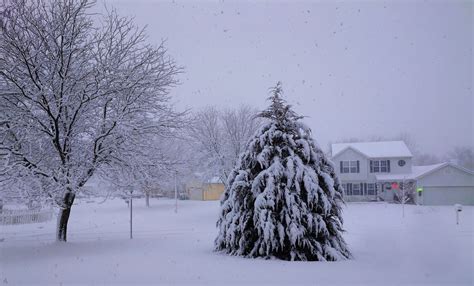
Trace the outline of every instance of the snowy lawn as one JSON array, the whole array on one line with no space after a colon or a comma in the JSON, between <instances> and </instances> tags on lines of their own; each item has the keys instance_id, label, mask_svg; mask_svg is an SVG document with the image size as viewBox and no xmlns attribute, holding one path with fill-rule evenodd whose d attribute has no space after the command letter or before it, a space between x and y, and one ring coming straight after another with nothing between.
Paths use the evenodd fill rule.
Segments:
<instances>
[{"instance_id":1,"label":"snowy lawn","mask_svg":"<svg viewBox=\"0 0 474 286\"><path fill-rule=\"evenodd\" d=\"M474 207L464 207L460 225L455 225L455 214L452 206L434 207L406 206L405 218L402 219L401 205L373 203L348 204L344 212L346 233L345 237L354 255L354 260L339 262L291 262L233 257L213 252L213 241L217 233L215 227L219 206L218 202L180 201L178 214L173 213L174 200L151 200L151 208L145 208L143 199L134 203L134 240L128 238L128 209L123 200L115 199L101 204L82 201L73 207L70 220L67 243L54 243L55 221L45 223L15 226L0 226L0 285L38 285L105 284L138 285L147 284L162 285L167 284L260 285L264 284L283 285L326 285L330 284L389 285L411 284L473 285L473 262L474 250L473 221Z\"/></svg>"}]
</instances>

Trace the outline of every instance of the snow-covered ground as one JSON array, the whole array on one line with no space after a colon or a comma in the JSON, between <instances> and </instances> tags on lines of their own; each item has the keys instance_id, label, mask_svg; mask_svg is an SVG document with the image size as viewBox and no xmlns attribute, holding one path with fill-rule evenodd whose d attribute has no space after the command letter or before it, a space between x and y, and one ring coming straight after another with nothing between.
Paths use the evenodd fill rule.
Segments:
<instances>
[{"instance_id":1,"label":"snow-covered ground","mask_svg":"<svg viewBox=\"0 0 474 286\"><path fill-rule=\"evenodd\" d=\"M354 255L354 260L339 262L291 262L233 257L213 252L213 241L216 235L215 223L219 207L219 202L180 201L178 214L174 213L174 202L170 200L151 200L151 208L145 208L143 199L134 203L134 240L129 240L128 209L123 200L115 199L101 204L81 201L72 210L67 243L54 243L55 220L46 223L15 226L0 226L0 278L0 284L9 285L101 285L106 284L119 285L160 285L177 284L196 285L200 284L225 285L233 284L244 285L336 285L401 285L427 284L456 285L473 285L473 262L474 250L473 221L474 207L464 207L459 225L455 225L455 213L452 206L440 207L407 206L403 220L400 205L372 203L347 204L344 214L346 232L345 236Z\"/></svg>"}]
</instances>

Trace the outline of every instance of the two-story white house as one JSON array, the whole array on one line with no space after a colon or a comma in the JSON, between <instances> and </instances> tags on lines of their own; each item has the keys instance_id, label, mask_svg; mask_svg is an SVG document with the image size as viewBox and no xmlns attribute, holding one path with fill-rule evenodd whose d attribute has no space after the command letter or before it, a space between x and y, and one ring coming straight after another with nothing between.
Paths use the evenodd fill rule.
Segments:
<instances>
[{"instance_id":1,"label":"two-story white house","mask_svg":"<svg viewBox=\"0 0 474 286\"><path fill-rule=\"evenodd\" d=\"M394 201L403 191L410 194L415 202L420 204L437 205L458 203L474 205L474 172L450 163L444 163L426 166L412 166L412 153L403 141L382 141L375 142L337 143L332 145L332 160L343 185L346 201Z\"/></svg>"}]
</instances>

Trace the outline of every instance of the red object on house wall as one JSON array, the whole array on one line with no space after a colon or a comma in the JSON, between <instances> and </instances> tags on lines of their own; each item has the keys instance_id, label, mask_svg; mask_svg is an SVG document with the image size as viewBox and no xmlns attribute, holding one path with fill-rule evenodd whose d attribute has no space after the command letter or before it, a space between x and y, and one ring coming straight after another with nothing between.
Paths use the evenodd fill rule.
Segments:
<instances>
[{"instance_id":1,"label":"red object on house wall","mask_svg":"<svg viewBox=\"0 0 474 286\"><path fill-rule=\"evenodd\" d=\"M399 184L397 182L393 182L391 185L392 189L398 189L399 188Z\"/></svg>"}]
</instances>

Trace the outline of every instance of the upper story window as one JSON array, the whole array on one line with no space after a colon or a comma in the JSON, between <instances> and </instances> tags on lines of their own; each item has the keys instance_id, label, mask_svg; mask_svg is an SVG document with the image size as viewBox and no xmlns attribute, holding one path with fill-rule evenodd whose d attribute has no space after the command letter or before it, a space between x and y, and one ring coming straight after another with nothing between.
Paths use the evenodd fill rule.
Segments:
<instances>
[{"instance_id":1,"label":"upper story window","mask_svg":"<svg viewBox=\"0 0 474 286\"><path fill-rule=\"evenodd\" d=\"M371 160L370 163L370 172L373 173L389 173L390 171L390 160Z\"/></svg>"},{"instance_id":2,"label":"upper story window","mask_svg":"<svg viewBox=\"0 0 474 286\"><path fill-rule=\"evenodd\" d=\"M358 173L360 172L359 161L340 161L340 173Z\"/></svg>"},{"instance_id":3,"label":"upper story window","mask_svg":"<svg viewBox=\"0 0 474 286\"><path fill-rule=\"evenodd\" d=\"M399 160L398 163L399 166L401 167L405 166L406 163L405 160Z\"/></svg>"}]
</instances>

